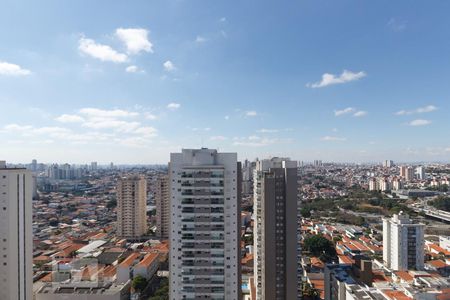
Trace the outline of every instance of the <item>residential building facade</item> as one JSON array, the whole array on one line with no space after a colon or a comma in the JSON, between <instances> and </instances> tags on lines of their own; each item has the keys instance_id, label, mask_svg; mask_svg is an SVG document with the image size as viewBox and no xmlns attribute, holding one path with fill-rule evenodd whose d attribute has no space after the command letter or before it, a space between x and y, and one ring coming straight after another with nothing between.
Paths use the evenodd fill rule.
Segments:
<instances>
[{"instance_id":1,"label":"residential building facade","mask_svg":"<svg viewBox=\"0 0 450 300\"><path fill-rule=\"evenodd\" d=\"M255 216L254 233L254 247L255 251L254 270L256 293L256 299L261 300L284 299L298 299L298 280L297 276L298 266L298 249L297 229L298 225L297 220L298 216L297 193L298 184L297 179L297 162L282 158L273 158L269 160L262 160L257 162L254 177L254 212Z\"/></svg>"},{"instance_id":2,"label":"residential building facade","mask_svg":"<svg viewBox=\"0 0 450 300\"><path fill-rule=\"evenodd\" d=\"M424 224L415 224L407 215L401 212L397 215L396 213L392 218L383 218L383 258L385 266L396 271L413 270L422 270L424 267Z\"/></svg>"},{"instance_id":3,"label":"residential building facade","mask_svg":"<svg viewBox=\"0 0 450 300\"><path fill-rule=\"evenodd\" d=\"M5 161L0 161L0 299L5 300L32 300L33 272L32 268L33 264L33 247L32 243L33 239L32 226L32 172L21 168L7 168Z\"/></svg>"},{"instance_id":4,"label":"residential building facade","mask_svg":"<svg viewBox=\"0 0 450 300\"><path fill-rule=\"evenodd\" d=\"M183 149L181 153L172 153L169 166L171 224L170 225L170 300L193 299L223 299L236 300L241 299L240 252L240 222L241 214L240 210L241 186L241 168L238 162L236 153L220 153L216 150L201 148L203 149Z\"/></svg>"},{"instance_id":5,"label":"residential building facade","mask_svg":"<svg viewBox=\"0 0 450 300\"><path fill-rule=\"evenodd\" d=\"M155 193L156 215L156 225L157 227L156 232L157 236L161 239L167 239L169 236L170 214L170 209L169 186L169 180L167 175L161 175L156 179L154 193Z\"/></svg>"},{"instance_id":6,"label":"residential building facade","mask_svg":"<svg viewBox=\"0 0 450 300\"><path fill-rule=\"evenodd\" d=\"M129 176L123 177L118 180L117 189L117 234L119 238L134 239L139 238L146 234L147 230L146 203L147 187L146 179L143 176L131 175Z\"/></svg>"}]
</instances>

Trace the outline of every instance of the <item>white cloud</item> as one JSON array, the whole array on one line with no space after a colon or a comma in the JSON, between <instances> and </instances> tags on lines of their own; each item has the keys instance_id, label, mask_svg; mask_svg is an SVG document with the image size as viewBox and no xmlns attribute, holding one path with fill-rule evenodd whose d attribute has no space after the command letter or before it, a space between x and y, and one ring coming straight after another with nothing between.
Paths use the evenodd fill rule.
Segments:
<instances>
[{"instance_id":1,"label":"white cloud","mask_svg":"<svg viewBox=\"0 0 450 300\"><path fill-rule=\"evenodd\" d=\"M144 114L145 118L149 120L157 120L158 118L158 116L149 112L148 112Z\"/></svg>"},{"instance_id":2,"label":"white cloud","mask_svg":"<svg viewBox=\"0 0 450 300\"><path fill-rule=\"evenodd\" d=\"M99 118L95 119L95 118L83 123L82 126L85 127L95 129L114 129L120 132L132 132L137 129L140 125L140 123L138 122L131 122L119 120L104 118L106 119Z\"/></svg>"},{"instance_id":3,"label":"white cloud","mask_svg":"<svg viewBox=\"0 0 450 300\"><path fill-rule=\"evenodd\" d=\"M229 120L230 118L231 117L227 115L223 118L226 120Z\"/></svg>"},{"instance_id":4,"label":"white cloud","mask_svg":"<svg viewBox=\"0 0 450 300\"><path fill-rule=\"evenodd\" d=\"M5 126L4 126L3 130L9 132L17 132L17 131L21 132L31 130L33 127L29 125L23 125L13 124L9 124Z\"/></svg>"},{"instance_id":5,"label":"white cloud","mask_svg":"<svg viewBox=\"0 0 450 300\"><path fill-rule=\"evenodd\" d=\"M351 107L347 107L347 108L340 110L335 110L334 112L335 116L339 116L347 114L352 113L356 110L355 109Z\"/></svg>"},{"instance_id":6,"label":"white cloud","mask_svg":"<svg viewBox=\"0 0 450 300\"><path fill-rule=\"evenodd\" d=\"M109 61L117 63L122 63L127 61L127 55L118 52L109 46L100 44L95 42L94 40L82 37L79 41L79 46L78 48L81 53L85 54L102 61Z\"/></svg>"},{"instance_id":7,"label":"white cloud","mask_svg":"<svg viewBox=\"0 0 450 300\"><path fill-rule=\"evenodd\" d=\"M128 73L135 73L140 72L140 69L135 65L131 65L129 66L124 70Z\"/></svg>"},{"instance_id":8,"label":"white cloud","mask_svg":"<svg viewBox=\"0 0 450 300\"><path fill-rule=\"evenodd\" d=\"M262 133L276 133L280 131L277 129L269 129L263 128L258 130L257 131L257 132Z\"/></svg>"},{"instance_id":9,"label":"white cloud","mask_svg":"<svg viewBox=\"0 0 450 300\"><path fill-rule=\"evenodd\" d=\"M109 110L105 110L94 108L83 108L79 110L81 114L87 115L90 117L108 118L123 117L134 117L140 115L136 112L134 112L125 110L117 109Z\"/></svg>"},{"instance_id":10,"label":"white cloud","mask_svg":"<svg viewBox=\"0 0 450 300\"><path fill-rule=\"evenodd\" d=\"M221 17L219 21L222 22L226 22L227 19L224 17L222 17L222 19Z\"/></svg>"},{"instance_id":11,"label":"white cloud","mask_svg":"<svg viewBox=\"0 0 450 300\"><path fill-rule=\"evenodd\" d=\"M339 142L346 141L347 139L342 137L330 136L325 136L320 139L323 141L335 141Z\"/></svg>"},{"instance_id":12,"label":"white cloud","mask_svg":"<svg viewBox=\"0 0 450 300\"><path fill-rule=\"evenodd\" d=\"M0 75L11 76L23 76L30 75L32 71L23 68L20 66L16 64L10 63L4 61L0 61Z\"/></svg>"},{"instance_id":13,"label":"white cloud","mask_svg":"<svg viewBox=\"0 0 450 300\"><path fill-rule=\"evenodd\" d=\"M318 88L325 87L331 85L337 84L341 84L349 82L358 80L366 76L366 72L362 71L355 73L351 71L345 70L338 76L333 74L327 73L326 73L322 75L322 81L313 83L309 83L305 86L312 88Z\"/></svg>"},{"instance_id":14,"label":"white cloud","mask_svg":"<svg viewBox=\"0 0 450 300\"><path fill-rule=\"evenodd\" d=\"M82 122L85 120L82 117L77 115L64 114L54 119L57 121L63 123L77 123Z\"/></svg>"},{"instance_id":15,"label":"white cloud","mask_svg":"<svg viewBox=\"0 0 450 300\"><path fill-rule=\"evenodd\" d=\"M141 127L137 128L134 132L136 134L140 134L146 137L153 137L157 135L157 131L154 127L144 126L146 127Z\"/></svg>"},{"instance_id":16,"label":"white cloud","mask_svg":"<svg viewBox=\"0 0 450 300\"><path fill-rule=\"evenodd\" d=\"M330 131L334 132L338 132L338 129L336 128L332 128L332 130Z\"/></svg>"},{"instance_id":17,"label":"white cloud","mask_svg":"<svg viewBox=\"0 0 450 300\"><path fill-rule=\"evenodd\" d=\"M167 106L168 109L172 110L176 110L180 108L181 106L181 104L172 102L173 103L169 103Z\"/></svg>"},{"instance_id":18,"label":"white cloud","mask_svg":"<svg viewBox=\"0 0 450 300\"><path fill-rule=\"evenodd\" d=\"M248 111L244 114L248 117L254 117L258 115L259 114L255 111Z\"/></svg>"},{"instance_id":19,"label":"white cloud","mask_svg":"<svg viewBox=\"0 0 450 300\"><path fill-rule=\"evenodd\" d=\"M165 71L170 72L175 71L176 69L175 65L169 60L167 60L167 61L163 63L163 68L164 66Z\"/></svg>"},{"instance_id":20,"label":"white cloud","mask_svg":"<svg viewBox=\"0 0 450 300\"><path fill-rule=\"evenodd\" d=\"M228 139L224 136L220 136L220 135L218 136L212 136L211 135L210 140L215 141L223 141Z\"/></svg>"},{"instance_id":21,"label":"white cloud","mask_svg":"<svg viewBox=\"0 0 450 300\"><path fill-rule=\"evenodd\" d=\"M395 113L397 115L407 115L425 113L432 112L437 110L438 109L436 106L432 105L427 105L429 106L420 107L416 109L412 110L401 110Z\"/></svg>"},{"instance_id":22,"label":"white cloud","mask_svg":"<svg viewBox=\"0 0 450 300\"><path fill-rule=\"evenodd\" d=\"M149 146L149 139L144 137L134 136L136 137L117 138L114 141L124 146L138 148L143 148Z\"/></svg>"},{"instance_id":23,"label":"white cloud","mask_svg":"<svg viewBox=\"0 0 450 300\"><path fill-rule=\"evenodd\" d=\"M201 36L197 36L195 42L197 43L201 43L206 42L206 38L205 38Z\"/></svg>"},{"instance_id":24,"label":"white cloud","mask_svg":"<svg viewBox=\"0 0 450 300\"><path fill-rule=\"evenodd\" d=\"M354 113L353 116L356 117L362 117L367 115L367 111L358 111Z\"/></svg>"},{"instance_id":25,"label":"white cloud","mask_svg":"<svg viewBox=\"0 0 450 300\"><path fill-rule=\"evenodd\" d=\"M280 140L276 139L272 139L264 137L254 136L251 136L247 137L236 137L232 140L234 140L233 145L236 146L261 147L262 147L274 144Z\"/></svg>"},{"instance_id":26,"label":"white cloud","mask_svg":"<svg viewBox=\"0 0 450 300\"><path fill-rule=\"evenodd\" d=\"M127 53L132 54L137 54L142 51L153 53L152 44L148 38L149 31L145 29L139 28L117 28L116 33L117 37L126 45L127 49Z\"/></svg>"},{"instance_id":27,"label":"white cloud","mask_svg":"<svg viewBox=\"0 0 450 300\"><path fill-rule=\"evenodd\" d=\"M188 127L189 128L193 131L209 131L212 129L209 127L202 128L194 127L194 128Z\"/></svg>"},{"instance_id":28,"label":"white cloud","mask_svg":"<svg viewBox=\"0 0 450 300\"><path fill-rule=\"evenodd\" d=\"M428 120L421 119L417 119L415 120L414 120L408 123L409 126L423 126L431 124L432 122Z\"/></svg>"}]
</instances>

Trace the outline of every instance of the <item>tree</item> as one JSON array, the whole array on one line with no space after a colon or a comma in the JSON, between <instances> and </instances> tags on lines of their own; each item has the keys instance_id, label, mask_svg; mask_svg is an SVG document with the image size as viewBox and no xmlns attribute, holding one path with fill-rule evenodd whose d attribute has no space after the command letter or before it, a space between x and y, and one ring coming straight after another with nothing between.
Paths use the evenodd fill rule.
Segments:
<instances>
[{"instance_id":1,"label":"tree","mask_svg":"<svg viewBox=\"0 0 450 300\"><path fill-rule=\"evenodd\" d=\"M111 199L113 200L108 201L106 205L107 208L111 209L117 206L117 200L115 199Z\"/></svg>"},{"instance_id":2,"label":"tree","mask_svg":"<svg viewBox=\"0 0 450 300\"><path fill-rule=\"evenodd\" d=\"M318 256L322 261L326 262L330 262L336 259L336 251L333 243L321 235L312 235L306 238L303 245L305 250L309 252L314 256Z\"/></svg>"},{"instance_id":3,"label":"tree","mask_svg":"<svg viewBox=\"0 0 450 300\"><path fill-rule=\"evenodd\" d=\"M449 212L450 212L450 198L448 197L439 196L438 198L432 201L427 202L434 207L439 210L443 210Z\"/></svg>"},{"instance_id":4,"label":"tree","mask_svg":"<svg viewBox=\"0 0 450 300\"><path fill-rule=\"evenodd\" d=\"M136 276L135 276L132 282L132 286L135 290L140 291L144 290L147 285L147 280L143 277L139 275L138 275Z\"/></svg>"},{"instance_id":5,"label":"tree","mask_svg":"<svg viewBox=\"0 0 450 300\"><path fill-rule=\"evenodd\" d=\"M303 207L300 212L303 218L309 218L311 217L311 213L309 209L305 207Z\"/></svg>"},{"instance_id":6,"label":"tree","mask_svg":"<svg viewBox=\"0 0 450 300\"><path fill-rule=\"evenodd\" d=\"M154 294L147 300L169 300L169 283L167 279L165 278L163 278L160 283L159 286L158 290L156 290Z\"/></svg>"},{"instance_id":7,"label":"tree","mask_svg":"<svg viewBox=\"0 0 450 300\"><path fill-rule=\"evenodd\" d=\"M316 289L313 287L307 282L305 283L304 283L302 291L303 295L306 299L318 299L318 298L320 295L320 293L318 289Z\"/></svg>"}]
</instances>

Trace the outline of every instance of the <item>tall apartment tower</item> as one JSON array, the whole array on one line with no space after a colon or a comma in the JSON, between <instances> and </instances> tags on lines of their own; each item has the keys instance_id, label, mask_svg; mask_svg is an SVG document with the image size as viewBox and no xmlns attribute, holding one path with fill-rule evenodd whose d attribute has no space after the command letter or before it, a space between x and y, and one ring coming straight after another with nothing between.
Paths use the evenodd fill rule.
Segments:
<instances>
[{"instance_id":1,"label":"tall apartment tower","mask_svg":"<svg viewBox=\"0 0 450 300\"><path fill-rule=\"evenodd\" d=\"M32 251L33 253L32 218L32 172L21 168L7 168L5 161L0 161L0 299L5 300L32 300L33 273L32 269L33 261Z\"/></svg>"},{"instance_id":2,"label":"tall apartment tower","mask_svg":"<svg viewBox=\"0 0 450 300\"><path fill-rule=\"evenodd\" d=\"M394 270L402 271L405 270L422 270L424 266L424 224L414 224L408 216L401 212L397 215L396 213L391 219L385 218L383 220L383 258L385 266Z\"/></svg>"},{"instance_id":3,"label":"tall apartment tower","mask_svg":"<svg viewBox=\"0 0 450 300\"><path fill-rule=\"evenodd\" d=\"M157 228L156 233L159 238L164 239L168 239L169 235L170 217L170 208L169 185L169 180L167 175L162 175L157 178L155 183L154 190L156 209L156 224Z\"/></svg>"},{"instance_id":4,"label":"tall apartment tower","mask_svg":"<svg viewBox=\"0 0 450 300\"><path fill-rule=\"evenodd\" d=\"M254 212L255 216L254 233L254 247L255 251L254 268L254 277L256 289L256 299L261 300L288 299L298 299L298 280L297 276L299 257L299 252L297 234L298 222L297 190L298 186L297 175L297 162L282 158L273 158L269 160L262 160L257 162L254 177Z\"/></svg>"},{"instance_id":5,"label":"tall apartment tower","mask_svg":"<svg viewBox=\"0 0 450 300\"><path fill-rule=\"evenodd\" d=\"M426 179L426 176L425 167L421 166L417 166L419 167L416 167L415 172L416 178L422 180Z\"/></svg>"},{"instance_id":6,"label":"tall apartment tower","mask_svg":"<svg viewBox=\"0 0 450 300\"><path fill-rule=\"evenodd\" d=\"M146 234L147 230L146 204L147 186L146 180L143 176L133 175L123 177L118 180L117 189L117 235L122 238L131 239L136 239Z\"/></svg>"},{"instance_id":7,"label":"tall apartment tower","mask_svg":"<svg viewBox=\"0 0 450 300\"><path fill-rule=\"evenodd\" d=\"M220 153L216 150L201 148L203 149L183 149L181 153L171 153L169 168L171 224L170 233L170 300L193 299L219 299L236 300L241 299L240 248L240 228L241 174L241 167L237 160L237 153Z\"/></svg>"},{"instance_id":8,"label":"tall apartment tower","mask_svg":"<svg viewBox=\"0 0 450 300\"><path fill-rule=\"evenodd\" d=\"M404 181L410 181L414 179L414 169L412 167L408 166L401 166L400 169L400 176L406 180Z\"/></svg>"}]
</instances>

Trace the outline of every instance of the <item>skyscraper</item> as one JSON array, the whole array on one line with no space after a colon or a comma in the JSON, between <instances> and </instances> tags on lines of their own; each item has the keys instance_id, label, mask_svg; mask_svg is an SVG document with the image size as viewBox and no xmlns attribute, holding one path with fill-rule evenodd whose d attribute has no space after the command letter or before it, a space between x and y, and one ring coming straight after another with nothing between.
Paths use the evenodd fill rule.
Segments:
<instances>
[{"instance_id":1,"label":"skyscraper","mask_svg":"<svg viewBox=\"0 0 450 300\"><path fill-rule=\"evenodd\" d=\"M297 270L299 260L298 255L299 250L297 236L298 222L297 190L298 185L297 176L297 162L282 158L274 158L270 160L262 160L257 162L254 177L254 212L255 216L254 235L254 247L255 251L254 268L254 274L256 290L256 298L261 300L284 299L297 299L297 289L298 285Z\"/></svg>"},{"instance_id":2,"label":"skyscraper","mask_svg":"<svg viewBox=\"0 0 450 300\"><path fill-rule=\"evenodd\" d=\"M158 237L162 239L166 239L169 237L170 215L170 211L169 184L169 180L167 175L160 175L156 180L154 190L155 195L156 213L156 224L157 228L156 233Z\"/></svg>"},{"instance_id":3,"label":"skyscraper","mask_svg":"<svg viewBox=\"0 0 450 300\"><path fill-rule=\"evenodd\" d=\"M4 161L0 161L0 299L5 300L32 300L33 273L32 268L33 264L32 227L32 180L31 171L20 168L7 168Z\"/></svg>"},{"instance_id":4,"label":"skyscraper","mask_svg":"<svg viewBox=\"0 0 450 300\"><path fill-rule=\"evenodd\" d=\"M405 270L422 270L424 266L424 224L416 224L406 215L401 212L397 215L396 213L391 219L385 218L383 220L383 256L384 264L389 268L400 271Z\"/></svg>"},{"instance_id":5,"label":"skyscraper","mask_svg":"<svg viewBox=\"0 0 450 300\"><path fill-rule=\"evenodd\" d=\"M143 236L147 231L146 204L146 197L147 193L146 180L143 176L131 175L129 176L123 177L118 180L117 189L117 235L122 238L133 239Z\"/></svg>"},{"instance_id":6,"label":"skyscraper","mask_svg":"<svg viewBox=\"0 0 450 300\"><path fill-rule=\"evenodd\" d=\"M241 299L240 260L240 229L241 167L237 160L237 153L220 153L216 150L201 148L203 149L183 149L181 153L172 153L169 168L171 224L170 233L170 300L189 299L219 299L236 300Z\"/></svg>"}]
</instances>

